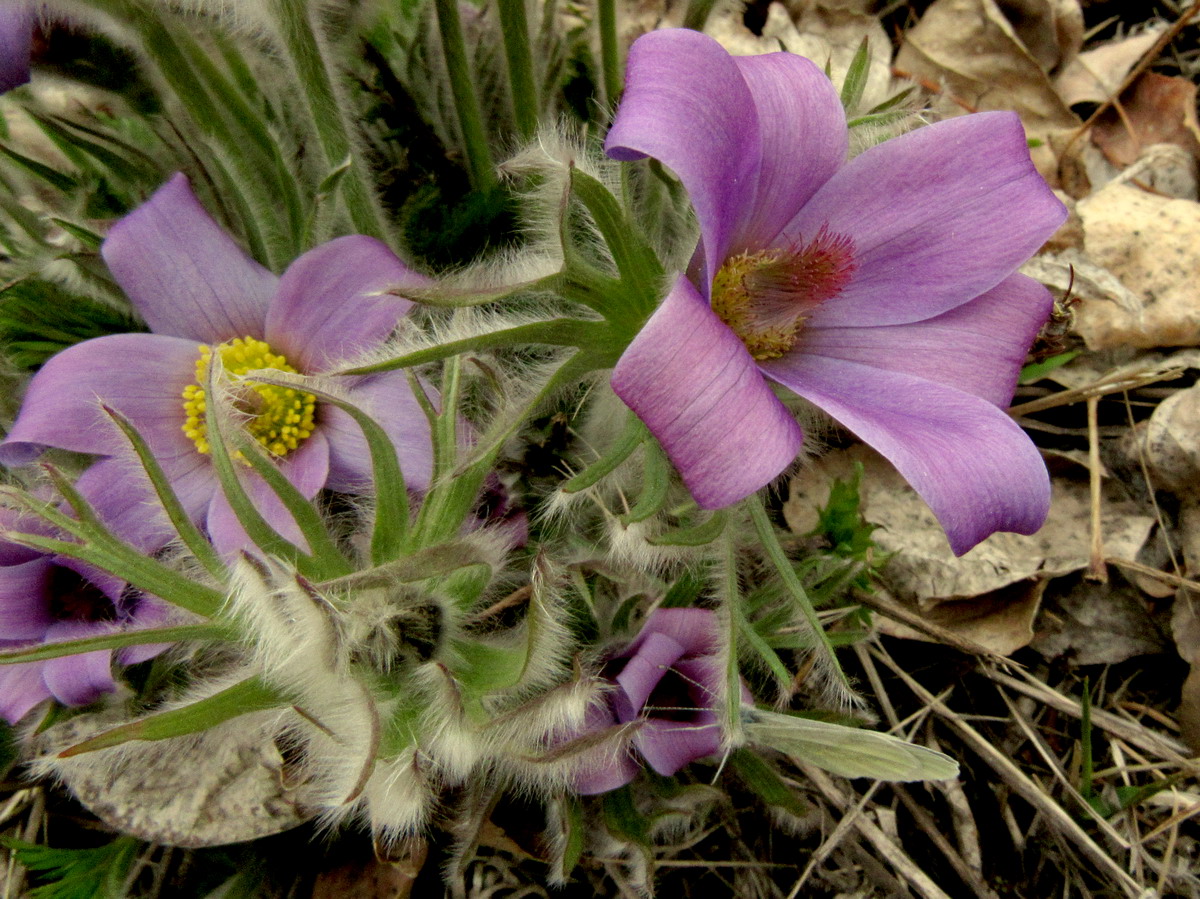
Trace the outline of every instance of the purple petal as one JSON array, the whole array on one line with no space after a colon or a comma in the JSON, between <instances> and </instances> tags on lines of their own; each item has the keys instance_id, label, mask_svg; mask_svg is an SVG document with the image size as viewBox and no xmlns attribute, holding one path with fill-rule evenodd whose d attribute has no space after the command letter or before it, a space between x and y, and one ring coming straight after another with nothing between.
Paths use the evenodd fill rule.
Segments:
<instances>
[{"instance_id":1,"label":"purple petal","mask_svg":"<svg viewBox=\"0 0 1200 899\"><path fill-rule=\"evenodd\" d=\"M329 444L318 430L278 465L286 477L304 496L311 498L326 484L329 467ZM242 483L254 505L272 527L284 537L304 549L307 545L295 521L274 492L256 473L239 465ZM249 548L252 544L229 504L223 492L218 489L213 496L208 515L208 531L215 548L225 558L232 558L243 549Z\"/></svg>"},{"instance_id":2,"label":"purple petal","mask_svg":"<svg viewBox=\"0 0 1200 899\"><path fill-rule=\"evenodd\" d=\"M607 792L625 785L634 779L641 767L630 754L628 741L620 738L620 731L614 731L612 737L582 752L579 757L579 766L574 778L574 788L579 794L592 795ZM593 734L599 731L614 728L618 722L611 708L607 704L600 706L589 706L582 729L571 737Z\"/></svg>"},{"instance_id":3,"label":"purple petal","mask_svg":"<svg viewBox=\"0 0 1200 899\"><path fill-rule=\"evenodd\" d=\"M730 250L757 249L770 245L788 222L845 161L850 138L840 97L827 76L809 60L787 52L733 58L752 94L760 128L762 151L761 169L754 198Z\"/></svg>"},{"instance_id":4,"label":"purple petal","mask_svg":"<svg viewBox=\"0 0 1200 899\"><path fill-rule=\"evenodd\" d=\"M148 479L135 461L123 459L99 459L81 475L75 486L94 508L105 525L122 539L145 552L152 552L161 548L174 537L174 531Z\"/></svg>"},{"instance_id":5,"label":"purple petal","mask_svg":"<svg viewBox=\"0 0 1200 899\"><path fill-rule=\"evenodd\" d=\"M652 156L671 168L686 187L699 221L706 260L706 285L724 259L739 223L751 212L758 178L762 147L754 97L733 58L713 38L685 29L666 29L643 35L629 49L625 92L604 147L611 158L626 161Z\"/></svg>"},{"instance_id":6,"label":"purple petal","mask_svg":"<svg viewBox=\"0 0 1200 899\"><path fill-rule=\"evenodd\" d=\"M820 189L783 232L789 241L812 239L822 227L854 240L857 269L842 294L821 306L812 317L811 327L890 325L929 319L993 288L1033 254L1066 219L1066 211L1032 165L1019 118L1009 111L973 114L925 127L871 148L843 167Z\"/></svg>"},{"instance_id":7,"label":"purple petal","mask_svg":"<svg viewBox=\"0 0 1200 899\"><path fill-rule=\"evenodd\" d=\"M391 334L399 319L412 305L411 301L387 292L391 288L411 287L427 283L428 279L406 267L381 241L354 234L319 245L294 261L280 279L278 294L269 309L266 320L266 340L302 372L319 373L342 361L377 347Z\"/></svg>"},{"instance_id":8,"label":"purple petal","mask_svg":"<svg viewBox=\"0 0 1200 899\"><path fill-rule=\"evenodd\" d=\"M133 615L126 623L125 630L132 631L169 626L173 615L173 607L157 597L144 594L137 598ZM155 657L170 648L170 643L155 643L128 646L118 651L118 663L126 666L140 663Z\"/></svg>"},{"instance_id":9,"label":"purple petal","mask_svg":"<svg viewBox=\"0 0 1200 899\"><path fill-rule=\"evenodd\" d=\"M11 724L16 724L28 711L51 696L42 679L43 663L38 662L0 665L0 715ZM0 649L8 651L20 648L16 645L0 645Z\"/></svg>"},{"instance_id":10,"label":"purple petal","mask_svg":"<svg viewBox=\"0 0 1200 899\"><path fill-rule=\"evenodd\" d=\"M100 650L81 654L48 660L43 663L42 676L47 689L61 703L71 706L87 705L99 699L103 694L115 691L116 685L111 672L112 650ZM112 629L110 624L78 621L62 621L53 625L47 632L46 642L51 643L99 635Z\"/></svg>"},{"instance_id":11,"label":"purple petal","mask_svg":"<svg viewBox=\"0 0 1200 899\"><path fill-rule=\"evenodd\" d=\"M417 402L403 372L388 372L362 379L350 389L348 399L373 418L386 431L396 449L407 489L422 492L426 491L431 483L433 465L432 444L428 419ZM330 469L328 483L330 489L356 494L369 492L372 479L370 454L361 429L347 413L330 404L320 406L320 429L330 443Z\"/></svg>"},{"instance_id":12,"label":"purple petal","mask_svg":"<svg viewBox=\"0 0 1200 899\"><path fill-rule=\"evenodd\" d=\"M647 719L633 738L634 745L654 770L662 776L671 776L688 764L699 759L716 754L721 748L720 728L712 712L704 712L697 716L696 720L688 722L651 718Z\"/></svg>"},{"instance_id":13,"label":"purple petal","mask_svg":"<svg viewBox=\"0 0 1200 899\"><path fill-rule=\"evenodd\" d=\"M1010 403L1019 374L1029 348L1053 308L1053 298L1043 286L1022 274L1011 275L985 294L935 318L908 324L874 327L815 328L805 332L799 349L804 353L861 363L875 368L906 373L970 393L1003 408Z\"/></svg>"},{"instance_id":14,"label":"purple petal","mask_svg":"<svg viewBox=\"0 0 1200 899\"><path fill-rule=\"evenodd\" d=\"M1013 420L988 401L932 381L839 359L798 354L762 364L764 372L821 408L887 458L926 501L946 532L953 550L959 556L997 530L1031 534L1044 524L1050 496L1048 474L1037 450Z\"/></svg>"},{"instance_id":15,"label":"purple petal","mask_svg":"<svg viewBox=\"0 0 1200 899\"><path fill-rule=\"evenodd\" d=\"M620 358L612 376L612 388L657 437L699 505L710 510L727 506L753 493L776 477L793 461L803 441L801 428L761 377L750 354L684 277L680 277L664 301Z\"/></svg>"},{"instance_id":16,"label":"purple petal","mask_svg":"<svg viewBox=\"0 0 1200 899\"><path fill-rule=\"evenodd\" d=\"M199 355L195 341L149 334L126 334L102 337L77 344L52 357L32 379L16 422L0 447L0 464L12 466L31 462L46 446L108 456L127 450L129 443L99 406L102 400L129 417L155 453L175 454L191 444L180 428L184 422L182 390L195 379L195 362Z\"/></svg>"},{"instance_id":17,"label":"purple petal","mask_svg":"<svg viewBox=\"0 0 1200 899\"><path fill-rule=\"evenodd\" d=\"M10 0L0 3L0 94L29 81L32 35L34 24L34 15L32 6L24 2Z\"/></svg>"},{"instance_id":18,"label":"purple petal","mask_svg":"<svg viewBox=\"0 0 1200 899\"><path fill-rule=\"evenodd\" d=\"M674 664L684 653L684 648L670 637L660 633L650 633L642 642L636 653L632 655L615 679L621 689L612 694L612 704L620 723L628 723L641 715L651 694Z\"/></svg>"},{"instance_id":19,"label":"purple petal","mask_svg":"<svg viewBox=\"0 0 1200 899\"><path fill-rule=\"evenodd\" d=\"M53 565L49 556L43 556L20 564L0 566L0 632L5 640L39 640L54 620L51 613L47 584Z\"/></svg>"},{"instance_id":20,"label":"purple petal","mask_svg":"<svg viewBox=\"0 0 1200 899\"><path fill-rule=\"evenodd\" d=\"M185 175L175 174L144 203L113 226L101 248L105 263L153 332L217 344L243 335L262 339L267 309L279 283L277 277L253 260L209 215L196 197Z\"/></svg>"},{"instance_id":21,"label":"purple petal","mask_svg":"<svg viewBox=\"0 0 1200 899\"><path fill-rule=\"evenodd\" d=\"M618 657L631 656L651 634L662 634L668 636L682 647L684 656L709 655L718 650L717 626L714 613L710 609L690 608L660 608L653 611L647 619L638 635Z\"/></svg>"}]
</instances>

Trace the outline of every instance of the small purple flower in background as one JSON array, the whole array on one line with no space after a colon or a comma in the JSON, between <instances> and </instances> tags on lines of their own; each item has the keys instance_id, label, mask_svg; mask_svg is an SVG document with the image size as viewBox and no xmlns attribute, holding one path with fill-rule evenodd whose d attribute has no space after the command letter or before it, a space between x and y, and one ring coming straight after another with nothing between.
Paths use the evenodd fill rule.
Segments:
<instances>
[{"instance_id":1,"label":"small purple flower in background","mask_svg":"<svg viewBox=\"0 0 1200 899\"><path fill-rule=\"evenodd\" d=\"M383 344L412 303L386 291L425 282L379 241L361 235L338 238L303 254L279 278L251 259L205 212L183 175L176 175L135 211L114 225L101 249L107 265L153 333L109 336L82 342L52 357L31 381L16 423L0 447L0 464L19 465L31 461L47 446L102 456L82 476L77 486L118 534L144 546L164 537L164 522L123 498L130 489L143 491L149 503L148 487L131 478L125 440L103 413L101 401L126 415L147 441L192 519L205 525L217 549L227 556L244 546L247 539L217 481L209 453L204 384L209 359L216 352L231 375L266 368L320 375L346 358ZM237 402L246 430L274 455L284 476L309 498L323 487L350 493L365 493L371 485L370 455L360 429L346 413L301 392L254 384L242 387ZM396 445L409 489L426 490L432 473L432 454L428 421L409 388L405 373L399 370L346 381L348 399L375 417ZM264 481L245 466L242 482L262 515L286 537L301 539L292 518Z\"/></svg>"},{"instance_id":2,"label":"small purple flower in background","mask_svg":"<svg viewBox=\"0 0 1200 899\"><path fill-rule=\"evenodd\" d=\"M763 487L793 462L803 441L801 429L767 382L776 381L825 411L890 460L932 508L959 555L998 529L1033 533L1049 510L1049 479L1037 449L1005 412L1027 351L1052 307L1048 291L1016 270L1061 224L1067 214L1031 164L1020 121L1014 113L979 113L932 125L884 142L846 163L849 131L837 93L820 69L807 59L787 53L732 58L716 41L694 31L663 30L640 37L630 50L626 91L605 147L619 161L653 157L672 167L689 192L702 234L690 278L681 276L615 367L611 385L660 441L701 508L724 508Z\"/></svg>"},{"instance_id":3,"label":"small purple flower in background","mask_svg":"<svg viewBox=\"0 0 1200 899\"><path fill-rule=\"evenodd\" d=\"M154 599L144 598L131 606L122 599L125 582L77 561L0 540L0 651L101 635L125 628L158 625L166 607ZM113 651L103 650L36 662L0 665L0 716L14 724L37 704L50 697L70 706L86 705L117 689L112 673ZM144 661L163 651L162 644L129 647L118 654L123 665ZM45 528L19 519L18 513L0 508L0 529L40 532Z\"/></svg>"},{"instance_id":4,"label":"small purple flower in background","mask_svg":"<svg viewBox=\"0 0 1200 899\"><path fill-rule=\"evenodd\" d=\"M629 743L658 774L670 776L692 761L716 754L721 749L721 733L714 707L721 693L724 668L718 654L716 618L711 610L688 608L654 610L636 639L605 664L601 675L613 682L613 688L606 696L608 704L590 709L583 731L592 733L637 721L637 727ZM576 777L575 788L584 795L611 791L632 781L641 766L628 752L614 753L610 746L593 747Z\"/></svg>"},{"instance_id":5,"label":"small purple flower in background","mask_svg":"<svg viewBox=\"0 0 1200 899\"><path fill-rule=\"evenodd\" d=\"M34 15L32 6L23 0L0 0L0 93L6 92L29 81L29 73Z\"/></svg>"}]
</instances>

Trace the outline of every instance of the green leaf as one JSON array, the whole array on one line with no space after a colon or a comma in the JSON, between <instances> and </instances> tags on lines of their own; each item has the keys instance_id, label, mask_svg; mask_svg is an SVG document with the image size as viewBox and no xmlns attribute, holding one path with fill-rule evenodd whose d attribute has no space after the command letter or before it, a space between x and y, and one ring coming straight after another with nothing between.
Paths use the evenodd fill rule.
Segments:
<instances>
[{"instance_id":1,"label":"green leaf","mask_svg":"<svg viewBox=\"0 0 1200 899\"><path fill-rule=\"evenodd\" d=\"M847 71L843 84L840 97L843 107L848 111L857 107L861 100L867 84L870 63L869 42L868 38L864 36Z\"/></svg>"},{"instance_id":2,"label":"green leaf","mask_svg":"<svg viewBox=\"0 0 1200 899\"><path fill-rule=\"evenodd\" d=\"M219 583L226 582L229 573L213 546L190 518L163 470L143 437L126 417L115 409L102 402L101 408L114 422L130 442L162 505L177 533L194 556Z\"/></svg>"},{"instance_id":3,"label":"green leaf","mask_svg":"<svg viewBox=\"0 0 1200 899\"><path fill-rule=\"evenodd\" d=\"M408 531L409 507L406 483L396 449L386 432L377 422L352 403L318 386L313 378L276 371L268 375L261 372L252 373L254 382L298 389L311 393L321 401L333 405L350 415L363 432L371 458L375 505L375 516L371 542L372 565L380 565L398 557Z\"/></svg>"},{"instance_id":4,"label":"green leaf","mask_svg":"<svg viewBox=\"0 0 1200 899\"><path fill-rule=\"evenodd\" d=\"M732 753L729 760L732 767L742 781L766 804L779 807L794 815L804 815L809 809L783 781L775 769L754 752L746 748L739 748Z\"/></svg>"},{"instance_id":5,"label":"green leaf","mask_svg":"<svg viewBox=\"0 0 1200 899\"><path fill-rule=\"evenodd\" d=\"M0 152L29 172L52 187L64 193L69 194L79 186L78 178L60 172L55 169L40 162L17 152L3 143L0 143Z\"/></svg>"},{"instance_id":6,"label":"green leaf","mask_svg":"<svg viewBox=\"0 0 1200 899\"><path fill-rule=\"evenodd\" d=\"M219 692L181 708L155 713L109 730L61 751L58 757L65 758L122 744L131 741L157 741L207 730L243 714L285 706L289 703L273 688L257 677L251 677Z\"/></svg>"},{"instance_id":7,"label":"green leaf","mask_svg":"<svg viewBox=\"0 0 1200 899\"><path fill-rule=\"evenodd\" d=\"M191 640L207 640L220 641L236 639L237 633L229 627L216 624L195 624L170 627L118 631L113 633L72 640L37 645L29 648L0 651L0 665L41 661L100 650L124 648L128 646L179 642Z\"/></svg>"},{"instance_id":8,"label":"green leaf","mask_svg":"<svg viewBox=\"0 0 1200 899\"><path fill-rule=\"evenodd\" d=\"M35 278L26 278L0 287L0 342L17 365L29 369L37 368L49 358L67 347L90 339L111 334L145 331L145 327L129 314L97 301L68 291L53 283Z\"/></svg>"},{"instance_id":9,"label":"green leaf","mask_svg":"<svg viewBox=\"0 0 1200 899\"><path fill-rule=\"evenodd\" d=\"M665 531L657 535L646 538L649 544L659 546L704 546L716 540L722 533L728 520L727 514L722 510L716 510L706 519L694 525Z\"/></svg>"},{"instance_id":10,"label":"green leaf","mask_svg":"<svg viewBox=\"0 0 1200 899\"><path fill-rule=\"evenodd\" d=\"M649 432L633 412L628 412L622 433L600 458L566 481L560 488L563 493L570 494L579 492L592 486L619 467L648 438Z\"/></svg>"},{"instance_id":11,"label":"green leaf","mask_svg":"<svg viewBox=\"0 0 1200 899\"><path fill-rule=\"evenodd\" d=\"M947 755L907 741L892 735L809 718L789 715L758 709L746 709L745 731L751 742L791 755L836 774L850 778L866 777L891 781L906 781L955 778L959 771L958 763Z\"/></svg>"},{"instance_id":12,"label":"green leaf","mask_svg":"<svg viewBox=\"0 0 1200 899\"><path fill-rule=\"evenodd\" d=\"M121 836L106 845L89 849L60 849L28 843L7 837L0 838L0 842L14 852L17 861L44 882L25 893L28 899L121 899L126 895L124 886L142 843L133 836Z\"/></svg>"},{"instance_id":13,"label":"green leaf","mask_svg":"<svg viewBox=\"0 0 1200 899\"><path fill-rule=\"evenodd\" d=\"M1080 355L1081 350L1073 350L1052 356L1039 362L1027 365L1022 368L1019 377L1019 383L1024 384L1033 383L1043 378L1052 371L1064 365Z\"/></svg>"},{"instance_id":14,"label":"green leaf","mask_svg":"<svg viewBox=\"0 0 1200 899\"><path fill-rule=\"evenodd\" d=\"M649 820L639 812L634 801L631 787L627 785L603 794L602 808L605 824L609 831L619 838L625 839L649 851L651 845Z\"/></svg>"}]
</instances>

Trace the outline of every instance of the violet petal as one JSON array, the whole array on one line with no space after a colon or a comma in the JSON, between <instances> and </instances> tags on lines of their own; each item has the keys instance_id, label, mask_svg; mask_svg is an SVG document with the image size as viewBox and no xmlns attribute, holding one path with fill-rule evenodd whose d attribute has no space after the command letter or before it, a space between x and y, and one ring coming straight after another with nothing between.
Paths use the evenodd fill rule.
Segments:
<instances>
[{"instance_id":1,"label":"violet petal","mask_svg":"<svg viewBox=\"0 0 1200 899\"><path fill-rule=\"evenodd\" d=\"M387 433L396 449L408 490L422 492L428 489L432 478L433 455L429 421L414 396L404 372L386 372L360 379L348 392L347 399L372 417ZM347 413L330 404L322 404L320 411L320 426L330 445L330 469L328 483L330 489L356 494L368 493L372 480L372 470L369 450L361 429Z\"/></svg>"},{"instance_id":2,"label":"violet petal","mask_svg":"<svg viewBox=\"0 0 1200 899\"><path fill-rule=\"evenodd\" d=\"M329 446L324 436L319 429L305 440L298 448L279 463L280 469L291 483L306 497L312 497L323 487L327 479L329 463ZM273 491L257 474L239 465L241 482L254 505L272 527L284 537L305 549L307 544L294 520ZM207 525L210 537L217 551L225 558L231 559L241 550L251 547L251 541L232 510L223 492L219 488L214 495L209 509Z\"/></svg>"},{"instance_id":3,"label":"violet petal","mask_svg":"<svg viewBox=\"0 0 1200 899\"><path fill-rule=\"evenodd\" d=\"M215 344L246 336L262 339L267 310L278 283L276 276L252 259L210 216L192 191L187 177L176 173L138 208L114 224L100 250L105 262L142 317L154 332Z\"/></svg>"},{"instance_id":4,"label":"violet petal","mask_svg":"<svg viewBox=\"0 0 1200 899\"><path fill-rule=\"evenodd\" d=\"M739 222L751 212L761 156L759 126L752 94L732 57L711 37L685 29L666 29L643 35L631 46L628 59L625 91L604 147L611 158L626 161L651 156L673 169L688 191L700 225L707 268L706 285L724 259Z\"/></svg>"},{"instance_id":5,"label":"violet petal","mask_svg":"<svg viewBox=\"0 0 1200 899\"><path fill-rule=\"evenodd\" d=\"M42 678L48 690L61 703L71 706L86 705L99 699L103 694L115 691L116 683L111 673L112 650L99 650L47 660L42 665ZM46 642L51 643L100 635L113 629L110 624L79 621L60 621L51 626L46 635Z\"/></svg>"},{"instance_id":6,"label":"violet petal","mask_svg":"<svg viewBox=\"0 0 1200 899\"><path fill-rule=\"evenodd\" d=\"M841 294L821 306L810 319L813 327L890 325L932 318L993 288L1033 254L1066 219L1066 210L1032 165L1020 119L1011 112L987 112L961 117L918 129L865 151L838 171L783 231L789 239L811 240L821 228L853 239L857 269Z\"/></svg>"},{"instance_id":7,"label":"violet petal","mask_svg":"<svg viewBox=\"0 0 1200 899\"><path fill-rule=\"evenodd\" d=\"M429 280L408 268L380 241L361 235L350 235L320 245L295 260L281 276L278 292L266 315L266 340L277 351L283 353L294 367L309 374L324 371L341 361L376 348L388 337L402 315L413 305L409 300L386 292L391 288L416 286Z\"/></svg>"},{"instance_id":8,"label":"violet petal","mask_svg":"<svg viewBox=\"0 0 1200 899\"><path fill-rule=\"evenodd\" d=\"M812 61L788 52L733 57L753 96L760 129L762 149L761 169L753 201L731 244L730 253L745 249L757 250L770 245L788 222L845 161L850 138L840 97L827 76Z\"/></svg>"},{"instance_id":9,"label":"violet petal","mask_svg":"<svg viewBox=\"0 0 1200 899\"><path fill-rule=\"evenodd\" d=\"M632 781L640 770L640 766L631 755L628 741L614 734L613 737L587 749L580 753L573 785L577 793L585 795L595 795L616 789ZM611 707L606 703L602 705L593 705L588 708L583 726L575 736L588 735L612 728L618 723Z\"/></svg>"},{"instance_id":10,"label":"violet petal","mask_svg":"<svg viewBox=\"0 0 1200 899\"><path fill-rule=\"evenodd\" d=\"M621 689L612 693L611 701L619 722L628 723L641 715L651 694L674 664L684 653L684 648L670 637L660 633L649 633L641 643L636 653L632 655L615 679Z\"/></svg>"},{"instance_id":11,"label":"violet petal","mask_svg":"<svg viewBox=\"0 0 1200 899\"><path fill-rule=\"evenodd\" d=\"M0 93L8 91L29 81L32 38L34 23L34 13L31 5L20 0L0 2Z\"/></svg>"},{"instance_id":12,"label":"violet petal","mask_svg":"<svg viewBox=\"0 0 1200 899\"><path fill-rule=\"evenodd\" d=\"M682 276L618 361L612 376L612 388L657 437L699 505L708 509L723 508L751 494L775 478L794 460L802 443L802 430L757 371L754 361L736 335L719 319L686 278Z\"/></svg>"},{"instance_id":13,"label":"violet petal","mask_svg":"<svg viewBox=\"0 0 1200 899\"><path fill-rule=\"evenodd\" d=\"M649 635L657 633L669 636L683 648L684 655L691 656L712 654L718 650L718 639L715 615L711 610L698 608L657 608L648 616L638 635L619 656L626 657L633 655Z\"/></svg>"},{"instance_id":14,"label":"violet petal","mask_svg":"<svg viewBox=\"0 0 1200 899\"><path fill-rule=\"evenodd\" d=\"M699 759L716 754L721 748L720 728L712 712L699 713L694 721L676 721L652 718L647 719L633 738L633 744L654 770L662 776L671 776L688 764Z\"/></svg>"},{"instance_id":15,"label":"violet petal","mask_svg":"<svg viewBox=\"0 0 1200 899\"><path fill-rule=\"evenodd\" d=\"M29 640L40 639L54 620L50 607L47 584L53 565L50 556L43 556L20 564L0 566L0 632L5 640Z\"/></svg>"},{"instance_id":16,"label":"violet petal","mask_svg":"<svg viewBox=\"0 0 1200 899\"><path fill-rule=\"evenodd\" d=\"M30 663L10 664L0 666L0 715L11 724L15 724L34 707L51 696L42 679L43 662L32 662ZM21 647L17 644L0 644L0 650L11 651Z\"/></svg>"},{"instance_id":17,"label":"violet petal","mask_svg":"<svg viewBox=\"0 0 1200 899\"><path fill-rule=\"evenodd\" d=\"M996 531L1030 534L1041 528L1048 511L1050 495L1048 473L1036 448L1011 418L988 401L932 381L839 359L798 354L761 364L767 374L821 408L888 459L926 501L946 532L953 550L959 556Z\"/></svg>"},{"instance_id":18,"label":"violet petal","mask_svg":"<svg viewBox=\"0 0 1200 899\"><path fill-rule=\"evenodd\" d=\"M73 345L49 359L30 382L18 418L0 448L0 464L12 466L30 463L47 446L91 454L112 455L127 450L128 441L99 406L102 400L130 419L155 452L171 454L192 445L180 429L184 421L182 390L195 379L195 362L199 355L195 341L152 334L123 334L97 338Z\"/></svg>"},{"instance_id":19,"label":"violet petal","mask_svg":"<svg viewBox=\"0 0 1200 899\"><path fill-rule=\"evenodd\" d=\"M970 393L1001 407L1008 406L1029 348L1053 308L1053 298L1045 287L1021 274L1011 275L987 293L932 319L908 324L873 327L809 328L797 350L806 354L832 357L891 371L903 372Z\"/></svg>"},{"instance_id":20,"label":"violet petal","mask_svg":"<svg viewBox=\"0 0 1200 899\"><path fill-rule=\"evenodd\" d=\"M173 613L173 607L157 597L145 594L137 597L132 617L125 622L125 630L132 631L164 627L170 624ZM155 657L170 648L170 643L154 643L127 646L118 651L118 662L125 666L141 663Z\"/></svg>"}]
</instances>

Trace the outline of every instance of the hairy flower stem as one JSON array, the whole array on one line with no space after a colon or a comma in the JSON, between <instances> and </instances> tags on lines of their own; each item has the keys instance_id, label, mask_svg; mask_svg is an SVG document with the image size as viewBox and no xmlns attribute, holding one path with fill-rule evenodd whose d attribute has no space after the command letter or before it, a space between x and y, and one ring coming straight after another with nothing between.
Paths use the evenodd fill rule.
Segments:
<instances>
[{"instance_id":1,"label":"hairy flower stem","mask_svg":"<svg viewBox=\"0 0 1200 899\"><path fill-rule=\"evenodd\" d=\"M603 83L605 100L610 108L615 110L622 89L623 75L619 49L615 0L598 0L598 21L600 36Z\"/></svg>"},{"instance_id":2,"label":"hairy flower stem","mask_svg":"<svg viewBox=\"0 0 1200 899\"><path fill-rule=\"evenodd\" d=\"M350 159L350 170L341 181L342 195L355 228L361 233L387 241L388 233L385 216L371 182L353 143L347 105L339 101L331 71L309 17L308 4L299 0L273 0L269 3L300 86L299 94L307 100L310 114L329 169L333 171Z\"/></svg>"},{"instance_id":3,"label":"hairy flower stem","mask_svg":"<svg viewBox=\"0 0 1200 899\"><path fill-rule=\"evenodd\" d=\"M498 183L487 140L468 62L461 21L456 0L434 0L444 57L449 74L453 96L466 151L470 178L474 189L484 192L494 189Z\"/></svg>"},{"instance_id":4,"label":"hairy flower stem","mask_svg":"<svg viewBox=\"0 0 1200 899\"><path fill-rule=\"evenodd\" d=\"M505 48L515 121L521 139L527 141L533 138L537 130L539 98L535 82L525 0L499 0L498 8Z\"/></svg>"}]
</instances>

